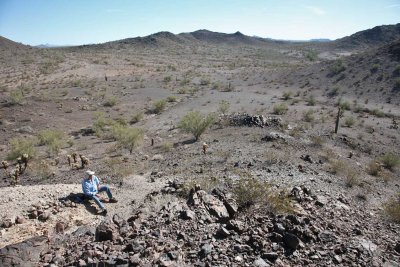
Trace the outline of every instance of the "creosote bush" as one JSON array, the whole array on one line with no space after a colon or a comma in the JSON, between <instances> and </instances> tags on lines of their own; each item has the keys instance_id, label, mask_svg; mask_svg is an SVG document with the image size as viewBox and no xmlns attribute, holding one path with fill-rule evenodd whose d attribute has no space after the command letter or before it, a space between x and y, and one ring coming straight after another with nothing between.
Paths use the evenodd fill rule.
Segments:
<instances>
[{"instance_id":1,"label":"creosote bush","mask_svg":"<svg viewBox=\"0 0 400 267\"><path fill-rule=\"evenodd\" d=\"M267 204L267 206L276 212L283 213L289 213L293 212L293 207L290 198L286 192L282 191L275 191L269 183L259 180L253 177L250 173L246 172L238 173L239 177L240 176L239 180L235 182L232 186L232 191L238 204L240 208L247 208L253 205L260 204Z\"/></svg>"},{"instance_id":2,"label":"creosote bush","mask_svg":"<svg viewBox=\"0 0 400 267\"><path fill-rule=\"evenodd\" d=\"M132 117L130 121L131 124L134 124L142 120L143 118L143 114L142 112L139 112L135 113Z\"/></svg>"},{"instance_id":3,"label":"creosote bush","mask_svg":"<svg viewBox=\"0 0 400 267\"><path fill-rule=\"evenodd\" d=\"M273 109L273 113L277 115L281 115L285 114L288 110L288 106L284 103L282 103L274 105Z\"/></svg>"},{"instance_id":4,"label":"creosote bush","mask_svg":"<svg viewBox=\"0 0 400 267\"><path fill-rule=\"evenodd\" d=\"M307 105L311 106L315 106L316 102L316 100L314 96L312 95L311 95L307 98L306 103L307 101Z\"/></svg>"},{"instance_id":5,"label":"creosote bush","mask_svg":"<svg viewBox=\"0 0 400 267\"><path fill-rule=\"evenodd\" d=\"M21 105L23 102L25 98L21 90L15 90L11 92L10 93L10 99L9 97L10 104L15 105Z\"/></svg>"},{"instance_id":6,"label":"creosote bush","mask_svg":"<svg viewBox=\"0 0 400 267\"><path fill-rule=\"evenodd\" d=\"M55 130L54 130L49 129L41 131L38 135L38 144L41 145L46 145L48 149L49 154L58 154L61 148L67 144L66 137L63 131Z\"/></svg>"},{"instance_id":7,"label":"creosote bush","mask_svg":"<svg viewBox=\"0 0 400 267\"><path fill-rule=\"evenodd\" d=\"M167 103L166 100L159 100L153 103L153 110L152 108L153 113L158 114L162 113L165 109Z\"/></svg>"},{"instance_id":8,"label":"creosote bush","mask_svg":"<svg viewBox=\"0 0 400 267\"><path fill-rule=\"evenodd\" d=\"M8 161L9 160L14 160L23 155L24 154L28 154L29 158L33 158L36 156L37 152L35 148L35 146L37 143L37 139L35 138L23 138L17 137L12 139L10 143L11 147L10 151L7 156Z\"/></svg>"},{"instance_id":9,"label":"creosote bush","mask_svg":"<svg viewBox=\"0 0 400 267\"><path fill-rule=\"evenodd\" d=\"M303 120L306 122L313 122L315 121L314 110L310 109L306 111L303 114Z\"/></svg>"},{"instance_id":10,"label":"creosote bush","mask_svg":"<svg viewBox=\"0 0 400 267\"><path fill-rule=\"evenodd\" d=\"M398 155L391 153L389 153L382 156L378 159L383 165L385 168L392 171L394 168L400 165L400 158Z\"/></svg>"},{"instance_id":11,"label":"creosote bush","mask_svg":"<svg viewBox=\"0 0 400 267\"><path fill-rule=\"evenodd\" d=\"M203 115L199 112L197 111L187 113L178 124L178 128L182 129L184 132L193 134L194 137L197 142L199 138L205 131L208 128L215 122L216 118L217 117L213 114Z\"/></svg>"},{"instance_id":12,"label":"creosote bush","mask_svg":"<svg viewBox=\"0 0 400 267\"><path fill-rule=\"evenodd\" d=\"M219 104L218 110L220 113L225 114L229 111L230 105L230 103L228 101L224 100L222 100Z\"/></svg>"},{"instance_id":13,"label":"creosote bush","mask_svg":"<svg viewBox=\"0 0 400 267\"><path fill-rule=\"evenodd\" d=\"M400 195L397 196L392 198L384 204L384 210L386 214L390 217L390 219L396 223L400 223Z\"/></svg>"},{"instance_id":14,"label":"creosote bush","mask_svg":"<svg viewBox=\"0 0 400 267\"><path fill-rule=\"evenodd\" d=\"M347 117L344 122L344 124L345 126L350 128L351 127L354 125L355 121L353 117Z\"/></svg>"},{"instance_id":15,"label":"creosote bush","mask_svg":"<svg viewBox=\"0 0 400 267\"><path fill-rule=\"evenodd\" d=\"M291 98L292 94L292 92L286 91L287 92L283 92L282 98L285 100L289 100Z\"/></svg>"},{"instance_id":16,"label":"creosote bush","mask_svg":"<svg viewBox=\"0 0 400 267\"><path fill-rule=\"evenodd\" d=\"M133 150L143 142L144 136L144 132L142 129L129 127L120 125L115 125L112 130L112 132L113 136L121 148L124 148L129 150L130 154L132 154Z\"/></svg>"},{"instance_id":17,"label":"creosote bush","mask_svg":"<svg viewBox=\"0 0 400 267\"><path fill-rule=\"evenodd\" d=\"M110 98L109 96L103 104L106 107L112 107L116 105L117 103L118 102L116 97L115 96L111 96Z\"/></svg>"}]
</instances>

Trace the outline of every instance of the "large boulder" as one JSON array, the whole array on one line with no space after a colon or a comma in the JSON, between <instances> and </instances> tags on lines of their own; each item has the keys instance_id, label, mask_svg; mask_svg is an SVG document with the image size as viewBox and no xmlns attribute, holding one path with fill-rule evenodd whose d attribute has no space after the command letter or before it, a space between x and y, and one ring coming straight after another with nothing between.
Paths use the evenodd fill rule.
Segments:
<instances>
[{"instance_id":1,"label":"large boulder","mask_svg":"<svg viewBox=\"0 0 400 267\"><path fill-rule=\"evenodd\" d=\"M0 250L0 266L16 266L31 267L38 266L42 252L49 250L48 242L48 238L44 236L38 236L29 239L20 243L9 245L1 249Z\"/></svg>"}]
</instances>

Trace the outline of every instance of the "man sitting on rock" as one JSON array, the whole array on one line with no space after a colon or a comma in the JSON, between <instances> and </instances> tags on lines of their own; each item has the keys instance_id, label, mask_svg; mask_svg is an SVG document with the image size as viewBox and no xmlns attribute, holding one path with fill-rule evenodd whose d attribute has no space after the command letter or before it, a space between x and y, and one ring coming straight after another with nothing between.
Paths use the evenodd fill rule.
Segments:
<instances>
[{"instance_id":1,"label":"man sitting on rock","mask_svg":"<svg viewBox=\"0 0 400 267\"><path fill-rule=\"evenodd\" d=\"M95 172L89 170L85 172L85 177L82 182L82 187L83 193L91 199L93 199L100 208L101 209L101 213L99 214L106 215L107 211L104 205L100 200L99 197L100 197L98 193L105 191L107 194L110 203L116 203L117 201L112 195L110 188L106 185L100 185L100 181L99 181L98 177L94 176Z\"/></svg>"}]
</instances>

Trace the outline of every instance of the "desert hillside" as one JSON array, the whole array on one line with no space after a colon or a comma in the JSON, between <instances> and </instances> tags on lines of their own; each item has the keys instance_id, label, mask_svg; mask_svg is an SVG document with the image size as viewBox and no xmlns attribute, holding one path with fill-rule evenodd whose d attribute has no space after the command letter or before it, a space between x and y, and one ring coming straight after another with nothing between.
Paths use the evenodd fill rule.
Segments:
<instances>
[{"instance_id":1,"label":"desert hillside","mask_svg":"<svg viewBox=\"0 0 400 267\"><path fill-rule=\"evenodd\" d=\"M177 266L397 266L400 259L400 182L399 178L400 54L399 24L375 27L338 40L323 42L291 42L247 36L241 33L219 33L206 30L177 34L161 32L147 36L73 47L34 48L0 37L0 156L2 163L0 175L0 266ZM80 184L87 169L93 170L103 183L109 184L119 203L109 203L103 194L108 215L100 215L94 201L82 199Z\"/></svg>"}]
</instances>

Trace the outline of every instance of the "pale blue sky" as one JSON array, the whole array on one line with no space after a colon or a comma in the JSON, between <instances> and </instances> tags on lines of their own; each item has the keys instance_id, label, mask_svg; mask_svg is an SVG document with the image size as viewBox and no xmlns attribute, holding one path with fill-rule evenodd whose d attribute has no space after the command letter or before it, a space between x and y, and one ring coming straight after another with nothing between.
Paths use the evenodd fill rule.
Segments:
<instances>
[{"instance_id":1,"label":"pale blue sky","mask_svg":"<svg viewBox=\"0 0 400 267\"><path fill-rule=\"evenodd\" d=\"M327 38L334 39L346 36L358 31L385 24L395 24L400 22L400 0L107 0L0 0L0 35L18 42L33 45L48 43L53 44L69 44L74 45L81 44L98 43L132 37L148 35L160 31L169 31L175 33L188 32L200 29L230 33L238 31L250 36L254 35L278 39L284 39L301 40L315 38Z\"/></svg>"}]
</instances>

